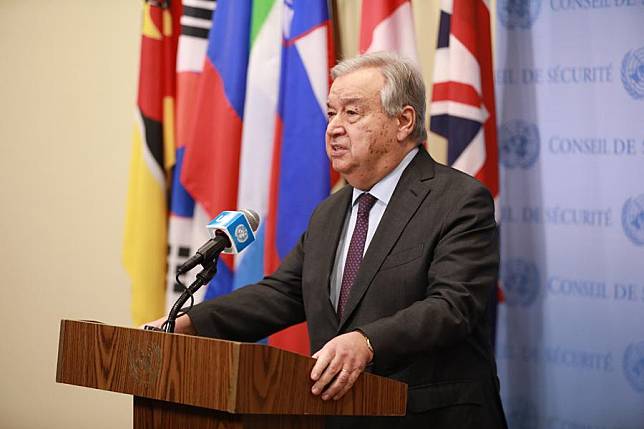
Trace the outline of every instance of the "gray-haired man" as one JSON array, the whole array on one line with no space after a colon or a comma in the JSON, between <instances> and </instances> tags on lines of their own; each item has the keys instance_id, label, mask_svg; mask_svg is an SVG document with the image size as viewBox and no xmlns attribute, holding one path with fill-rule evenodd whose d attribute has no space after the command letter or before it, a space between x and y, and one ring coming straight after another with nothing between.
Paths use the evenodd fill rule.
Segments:
<instances>
[{"instance_id":1,"label":"gray-haired man","mask_svg":"<svg viewBox=\"0 0 644 429\"><path fill-rule=\"evenodd\" d=\"M315 365L311 374L313 393L328 401L342 397L365 369L409 384L408 412L405 418L330 419L329 427L370 427L493 428L506 426L498 392L498 383L485 313L490 292L496 285L499 256L493 202L487 190L475 179L434 162L421 145L425 140L425 90L420 74L412 64L388 54L374 53L343 61L333 69L333 82L328 99L328 123L325 146L333 167L350 184L321 203L312 215L306 232L275 273L227 296L195 306L189 314L178 321L176 330L232 340L255 341L293 324L307 321Z\"/></svg>"}]
</instances>

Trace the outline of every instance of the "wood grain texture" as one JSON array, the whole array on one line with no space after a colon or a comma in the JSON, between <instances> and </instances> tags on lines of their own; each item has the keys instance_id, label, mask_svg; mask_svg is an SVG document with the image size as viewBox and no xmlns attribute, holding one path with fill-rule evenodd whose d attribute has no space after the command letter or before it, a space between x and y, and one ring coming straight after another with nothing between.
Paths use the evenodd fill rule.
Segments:
<instances>
[{"instance_id":1,"label":"wood grain texture","mask_svg":"<svg viewBox=\"0 0 644 429\"><path fill-rule=\"evenodd\" d=\"M206 338L118 327L96 323L62 320L60 333L57 374L58 382L130 394L140 397L231 413L266 415L356 415L405 415L407 388L405 384L370 374L361 375L351 390L340 401L324 401L310 393L311 383L309 375L314 363L313 359L264 345L232 342Z\"/></svg>"},{"instance_id":2,"label":"wood grain texture","mask_svg":"<svg viewBox=\"0 0 644 429\"><path fill-rule=\"evenodd\" d=\"M315 360L272 347L255 344L242 343L240 347L236 412L244 413L330 415L367 415L398 416L405 414L407 390L406 384L370 374L362 374L348 393L338 401L322 401L319 396L312 395L310 391L313 384L310 380L309 376Z\"/></svg>"},{"instance_id":3,"label":"wood grain texture","mask_svg":"<svg viewBox=\"0 0 644 429\"><path fill-rule=\"evenodd\" d=\"M324 416L318 416L247 415L239 415L218 411L143 398L134 397L134 415L133 420L135 429L156 429L160 428L167 429L180 428L203 429L324 429Z\"/></svg>"},{"instance_id":4,"label":"wood grain texture","mask_svg":"<svg viewBox=\"0 0 644 429\"><path fill-rule=\"evenodd\" d=\"M144 398L134 397L133 429L176 429L180 428L201 429L241 429L247 427L242 420L242 416L219 411L167 402Z\"/></svg>"},{"instance_id":5,"label":"wood grain texture","mask_svg":"<svg viewBox=\"0 0 644 429\"><path fill-rule=\"evenodd\" d=\"M57 377L58 382L89 387L224 411L233 411L235 407L235 393L239 344L196 337L140 330L93 323L62 320Z\"/></svg>"}]
</instances>

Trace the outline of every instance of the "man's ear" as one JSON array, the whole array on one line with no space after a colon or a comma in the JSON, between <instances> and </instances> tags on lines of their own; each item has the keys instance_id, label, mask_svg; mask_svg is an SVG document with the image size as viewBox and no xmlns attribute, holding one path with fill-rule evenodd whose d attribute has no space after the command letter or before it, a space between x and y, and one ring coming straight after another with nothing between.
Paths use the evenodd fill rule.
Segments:
<instances>
[{"instance_id":1,"label":"man's ear","mask_svg":"<svg viewBox=\"0 0 644 429\"><path fill-rule=\"evenodd\" d=\"M398 114L398 124L397 139L401 142L408 138L412 133L417 120L416 113L414 109L408 105L403 107L402 111Z\"/></svg>"}]
</instances>

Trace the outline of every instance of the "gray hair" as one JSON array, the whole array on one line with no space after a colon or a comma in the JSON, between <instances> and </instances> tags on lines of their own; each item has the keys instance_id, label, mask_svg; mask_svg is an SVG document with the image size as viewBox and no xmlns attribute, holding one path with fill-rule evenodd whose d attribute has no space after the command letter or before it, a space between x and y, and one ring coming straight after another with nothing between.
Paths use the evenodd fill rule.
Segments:
<instances>
[{"instance_id":1,"label":"gray hair","mask_svg":"<svg viewBox=\"0 0 644 429\"><path fill-rule=\"evenodd\" d=\"M331 71L332 79L366 68L375 68L379 70L385 79L385 83L380 93L381 102L383 109L387 115L394 116L402 112L404 106L410 106L416 111L416 122L410 137L420 143L427 139L427 132L425 128L426 97L425 87L421 73L413 63L392 53L382 52L375 52L346 59L337 64Z\"/></svg>"}]
</instances>

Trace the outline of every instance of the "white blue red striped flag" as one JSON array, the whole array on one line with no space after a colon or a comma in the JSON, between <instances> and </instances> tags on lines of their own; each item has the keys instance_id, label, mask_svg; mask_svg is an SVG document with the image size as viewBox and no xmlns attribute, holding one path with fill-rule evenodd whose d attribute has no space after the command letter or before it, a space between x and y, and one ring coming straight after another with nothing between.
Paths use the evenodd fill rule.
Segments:
<instances>
[{"instance_id":1,"label":"white blue red striped flag","mask_svg":"<svg viewBox=\"0 0 644 429\"><path fill-rule=\"evenodd\" d=\"M329 70L334 63L334 52L327 0L285 0L279 95L272 173L266 236L266 271L271 273L294 246L305 229L315 206L329 194L333 178L325 151L326 101L330 81ZM308 338L304 326L299 326L270 337L268 343L304 354L309 354Z\"/></svg>"}]
</instances>

